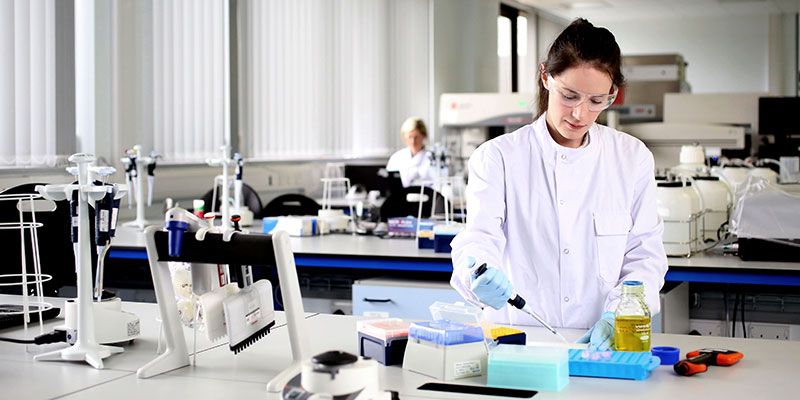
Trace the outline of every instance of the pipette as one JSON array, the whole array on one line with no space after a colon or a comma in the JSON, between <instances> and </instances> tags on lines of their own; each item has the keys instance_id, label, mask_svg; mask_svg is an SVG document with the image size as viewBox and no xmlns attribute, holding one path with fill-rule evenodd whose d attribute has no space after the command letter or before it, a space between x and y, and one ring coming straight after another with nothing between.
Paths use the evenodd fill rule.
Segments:
<instances>
[{"instance_id":1,"label":"pipette","mask_svg":"<svg viewBox=\"0 0 800 400\"><path fill-rule=\"evenodd\" d=\"M563 342L568 343L568 341L554 328L550 325L527 305L525 299L517 294L512 298L510 298L506 301L511 305L527 314L533 318L549 331L560 338ZM483 274L488 269L486 262L477 268L474 273L474 277L476 278Z\"/></svg>"}]
</instances>

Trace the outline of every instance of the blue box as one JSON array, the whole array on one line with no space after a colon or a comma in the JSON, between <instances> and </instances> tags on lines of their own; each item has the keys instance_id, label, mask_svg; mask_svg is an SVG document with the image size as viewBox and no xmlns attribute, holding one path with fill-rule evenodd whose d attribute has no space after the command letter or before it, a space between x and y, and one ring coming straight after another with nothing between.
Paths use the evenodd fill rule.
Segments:
<instances>
[{"instance_id":1,"label":"blue box","mask_svg":"<svg viewBox=\"0 0 800 400\"><path fill-rule=\"evenodd\" d=\"M435 234L434 237L433 244L434 252L439 253L451 253L451 243L455 236L456 235L444 234Z\"/></svg>"},{"instance_id":2,"label":"blue box","mask_svg":"<svg viewBox=\"0 0 800 400\"><path fill-rule=\"evenodd\" d=\"M434 344L447 346L479 342L484 340L483 332L481 327L443 320L438 321L418 322L413 322L409 328L408 338L429 342Z\"/></svg>"},{"instance_id":3,"label":"blue box","mask_svg":"<svg viewBox=\"0 0 800 400\"><path fill-rule=\"evenodd\" d=\"M374 359L380 363L387 366L394 365L402 365L405 351L408 341L408 337L400 337L384 340L359 332L358 336L360 353L361 356Z\"/></svg>"},{"instance_id":4,"label":"blue box","mask_svg":"<svg viewBox=\"0 0 800 400\"><path fill-rule=\"evenodd\" d=\"M500 387L531 390L554 391L561 391L569 382L569 366L567 352L565 348L539 347L502 344L491 350L488 360L488 374L487 385L494 387Z\"/></svg>"},{"instance_id":5,"label":"blue box","mask_svg":"<svg viewBox=\"0 0 800 400\"><path fill-rule=\"evenodd\" d=\"M593 351L577 349L569 349L569 372L571 376L576 376L643 380L649 377L651 371L660 365L660 358L648 352L598 351Z\"/></svg>"}]
</instances>

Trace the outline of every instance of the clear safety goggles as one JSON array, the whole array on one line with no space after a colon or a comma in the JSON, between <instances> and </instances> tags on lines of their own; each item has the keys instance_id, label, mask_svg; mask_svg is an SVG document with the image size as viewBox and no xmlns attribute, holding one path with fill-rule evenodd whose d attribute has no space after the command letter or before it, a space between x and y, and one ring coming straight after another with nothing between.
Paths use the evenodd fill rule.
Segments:
<instances>
[{"instance_id":1,"label":"clear safety goggles","mask_svg":"<svg viewBox=\"0 0 800 400\"><path fill-rule=\"evenodd\" d=\"M588 110L594 112L599 112L605 110L613 103L617 96L618 92L618 88L613 86L613 92L609 94L589 94L564 87L561 83L554 79L552 75L547 74L547 89L552 92L556 92L556 97L560 100L561 104L567 107L574 108L579 106L588 101Z\"/></svg>"}]
</instances>

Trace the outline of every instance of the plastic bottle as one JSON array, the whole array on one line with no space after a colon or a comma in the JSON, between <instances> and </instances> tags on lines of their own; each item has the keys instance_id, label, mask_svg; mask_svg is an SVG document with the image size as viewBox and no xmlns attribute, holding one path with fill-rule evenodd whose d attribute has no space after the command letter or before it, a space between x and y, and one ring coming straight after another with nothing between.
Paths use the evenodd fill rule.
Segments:
<instances>
[{"instance_id":1,"label":"plastic bottle","mask_svg":"<svg viewBox=\"0 0 800 400\"><path fill-rule=\"evenodd\" d=\"M644 286L642 282L638 281L624 281L622 289L622 299L615 312L615 349L618 351L630 351L643 352L650 351L651 325L651 317L650 312L644 300Z\"/></svg>"}]
</instances>

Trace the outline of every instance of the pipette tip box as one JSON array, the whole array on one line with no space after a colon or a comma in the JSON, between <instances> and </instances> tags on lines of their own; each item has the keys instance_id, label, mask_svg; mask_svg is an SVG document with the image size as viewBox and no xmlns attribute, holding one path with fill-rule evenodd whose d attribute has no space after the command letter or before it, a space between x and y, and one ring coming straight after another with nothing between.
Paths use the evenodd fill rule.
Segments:
<instances>
[{"instance_id":1,"label":"pipette tip box","mask_svg":"<svg viewBox=\"0 0 800 400\"><path fill-rule=\"evenodd\" d=\"M423 374L438 379L446 381L477 376L486 375L487 361L487 348L485 343L482 329L478 327L444 320L429 322L413 322L409 328L409 337L403 362L403 369Z\"/></svg>"},{"instance_id":2,"label":"pipette tip box","mask_svg":"<svg viewBox=\"0 0 800 400\"><path fill-rule=\"evenodd\" d=\"M399 365L403 363L403 358L408 340L408 330L410 323L397 318L386 319L358 322L358 333L359 347L361 356L372 358L384 365Z\"/></svg>"},{"instance_id":3,"label":"pipette tip box","mask_svg":"<svg viewBox=\"0 0 800 400\"><path fill-rule=\"evenodd\" d=\"M569 364L566 348L539 347L500 344L490 351L488 359L488 386L547 391L561 391L569 382Z\"/></svg>"},{"instance_id":4,"label":"pipette tip box","mask_svg":"<svg viewBox=\"0 0 800 400\"><path fill-rule=\"evenodd\" d=\"M526 333L521 330L513 328L500 326L492 326L484 329L484 335L492 339L497 344L526 345L527 339Z\"/></svg>"},{"instance_id":5,"label":"pipette tip box","mask_svg":"<svg viewBox=\"0 0 800 400\"><path fill-rule=\"evenodd\" d=\"M643 380L649 377L651 371L658 367L661 361L659 357L653 355L649 352L598 351L575 349L569 349L569 372L571 376L576 376Z\"/></svg>"}]
</instances>

